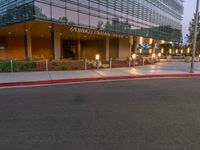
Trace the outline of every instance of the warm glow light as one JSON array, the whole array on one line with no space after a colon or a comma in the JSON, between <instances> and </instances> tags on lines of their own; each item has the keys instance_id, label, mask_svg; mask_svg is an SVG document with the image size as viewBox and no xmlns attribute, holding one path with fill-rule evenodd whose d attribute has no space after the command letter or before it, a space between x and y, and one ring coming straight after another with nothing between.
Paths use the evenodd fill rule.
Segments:
<instances>
[{"instance_id":1,"label":"warm glow light","mask_svg":"<svg viewBox=\"0 0 200 150\"><path fill-rule=\"evenodd\" d=\"M187 51L188 55L190 52L190 48L188 48Z\"/></svg>"},{"instance_id":2,"label":"warm glow light","mask_svg":"<svg viewBox=\"0 0 200 150\"><path fill-rule=\"evenodd\" d=\"M164 52L164 48L162 48L161 51L162 55Z\"/></svg>"},{"instance_id":3,"label":"warm glow light","mask_svg":"<svg viewBox=\"0 0 200 150\"><path fill-rule=\"evenodd\" d=\"M152 53L152 49L149 49L149 54L151 54Z\"/></svg>"},{"instance_id":4,"label":"warm glow light","mask_svg":"<svg viewBox=\"0 0 200 150\"><path fill-rule=\"evenodd\" d=\"M100 55L98 53L96 56L96 60L99 60L100 59Z\"/></svg>"},{"instance_id":5,"label":"warm glow light","mask_svg":"<svg viewBox=\"0 0 200 150\"><path fill-rule=\"evenodd\" d=\"M172 49L169 49L169 54L171 54L172 53Z\"/></svg>"},{"instance_id":6,"label":"warm glow light","mask_svg":"<svg viewBox=\"0 0 200 150\"><path fill-rule=\"evenodd\" d=\"M161 43L164 44L165 42L166 41L162 40Z\"/></svg>"},{"instance_id":7,"label":"warm glow light","mask_svg":"<svg viewBox=\"0 0 200 150\"><path fill-rule=\"evenodd\" d=\"M143 37L140 37L140 44L144 43L143 42Z\"/></svg>"},{"instance_id":8,"label":"warm glow light","mask_svg":"<svg viewBox=\"0 0 200 150\"><path fill-rule=\"evenodd\" d=\"M199 57L200 59L200 55L199 53Z\"/></svg>"},{"instance_id":9,"label":"warm glow light","mask_svg":"<svg viewBox=\"0 0 200 150\"><path fill-rule=\"evenodd\" d=\"M170 44L172 44L172 41L170 41Z\"/></svg>"},{"instance_id":10,"label":"warm glow light","mask_svg":"<svg viewBox=\"0 0 200 150\"><path fill-rule=\"evenodd\" d=\"M178 54L178 49L176 49L176 54Z\"/></svg>"},{"instance_id":11,"label":"warm glow light","mask_svg":"<svg viewBox=\"0 0 200 150\"><path fill-rule=\"evenodd\" d=\"M181 54L183 54L183 50L181 48Z\"/></svg>"},{"instance_id":12,"label":"warm glow light","mask_svg":"<svg viewBox=\"0 0 200 150\"><path fill-rule=\"evenodd\" d=\"M132 59L136 59L136 54L132 54Z\"/></svg>"},{"instance_id":13,"label":"warm glow light","mask_svg":"<svg viewBox=\"0 0 200 150\"><path fill-rule=\"evenodd\" d=\"M153 39L151 38L150 37L149 44L152 44L153 43Z\"/></svg>"},{"instance_id":14,"label":"warm glow light","mask_svg":"<svg viewBox=\"0 0 200 150\"><path fill-rule=\"evenodd\" d=\"M158 53L158 57L161 57L161 53Z\"/></svg>"},{"instance_id":15,"label":"warm glow light","mask_svg":"<svg viewBox=\"0 0 200 150\"><path fill-rule=\"evenodd\" d=\"M155 58L155 53L153 53L152 56L152 58Z\"/></svg>"},{"instance_id":16,"label":"warm glow light","mask_svg":"<svg viewBox=\"0 0 200 150\"><path fill-rule=\"evenodd\" d=\"M139 49L139 53L141 54L142 53L142 49Z\"/></svg>"}]
</instances>

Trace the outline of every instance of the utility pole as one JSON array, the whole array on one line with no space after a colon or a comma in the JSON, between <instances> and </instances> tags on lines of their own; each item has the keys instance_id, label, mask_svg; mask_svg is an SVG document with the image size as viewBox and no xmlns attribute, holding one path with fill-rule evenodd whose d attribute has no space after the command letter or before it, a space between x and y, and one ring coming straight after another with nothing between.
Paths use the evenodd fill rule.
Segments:
<instances>
[{"instance_id":1,"label":"utility pole","mask_svg":"<svg viewBox=\"0 0 200 150\"><path fill-rule=\"evenodd\" d=\"M191 64L190 73L194 73L194 62L196 51L196 47L197 33L198 24L199 18L199 0L197 0L196 7L195 21L195 25L194 29L195 27L194 32L193 43L192 58Z\"/></svg>"}]
</instances>

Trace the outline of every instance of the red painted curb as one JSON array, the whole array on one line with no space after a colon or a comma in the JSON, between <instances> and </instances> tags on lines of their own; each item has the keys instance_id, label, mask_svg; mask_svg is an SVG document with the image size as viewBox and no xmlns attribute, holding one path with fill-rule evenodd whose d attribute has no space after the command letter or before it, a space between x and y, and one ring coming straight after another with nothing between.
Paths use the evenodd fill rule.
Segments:
<instances>
[{"instance_id":1,"label":"red painted curb","mask_svg":"<svg viewBox=\"0 0 200 150\"><path fill-rule=\"evenodd\" d=\"M162 74L160 75L145 75L127 76L119 76L107 77L89 78L85 78L67 79L50 80L36 81L19 82L5 83L0 83L0 87L10 87L25 86L42 85L60 84L61 83L73 83L82 82L97 81L101 81L116 80L133 79L140 79L157 78L166 78L170 77L174 78L189 77L200 77L200 74Z\"/></svg>"}]
</instances>

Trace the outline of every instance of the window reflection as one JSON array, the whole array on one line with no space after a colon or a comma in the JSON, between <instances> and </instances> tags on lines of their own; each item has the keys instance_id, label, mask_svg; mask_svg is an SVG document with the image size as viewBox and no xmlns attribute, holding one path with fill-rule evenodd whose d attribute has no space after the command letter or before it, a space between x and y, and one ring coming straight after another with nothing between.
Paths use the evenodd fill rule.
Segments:
<instances>
[{"instance_id":1,"label":"window reflection","mask_svg":"<svg viewBox=\"0 0 200 150\"><path fill-rule=\"evenodd\" d=\"M172 41L179 41L181 36L181 22L183 10L182 4L176 0L163 0L159 1L145 0L35 0L33 4L33 0L24 0L22 4L22 0L16 0L9 3L7 0L2 0L0 5L4 6L0 10L0 25L4 25L22 21L35 17L41 19L62 23L66 23L69 25L78 25L90 28L95 28L103 30L112 31L122 33L144 36ZM10 5L11 6L15 6L14 10Z\"/></svg>"}]
</instances>

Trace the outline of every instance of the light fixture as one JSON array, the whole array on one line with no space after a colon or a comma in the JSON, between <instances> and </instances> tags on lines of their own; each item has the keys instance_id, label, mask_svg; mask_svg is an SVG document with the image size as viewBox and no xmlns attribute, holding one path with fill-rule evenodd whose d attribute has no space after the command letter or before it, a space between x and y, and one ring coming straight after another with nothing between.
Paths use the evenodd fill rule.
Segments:
<instances>
[{"instance_id":1,"label":"light fixture","mask_svg":"<svg viewBox=\"0 0 200 150\"><path fill-rule=\"evenodd\" d=\"M152 44L153 43L153 39L151 37L149 40L149 44Z\"/></svg>"},{"instance_id":2,"label":"light fixture","mask_svg":"<svg viewBox=\"0 0 200 150\"><path fill-rule=\"evenodd\" d=\"M166 41L162 40L161 43L164 44L165 42Z\"/></svg>"},{"instance_id":3,"label":"light fixture","mask_svg":"<svg viewBox=\"0 0 200 150\"><path fill-rule=\"evenodd\" d=\"M190 52L190 48L188 48L187 51L188 55Z\"/></svg>"},{"instance_id":4,"label":"light fixture","mask_svg":"<svg viewBox=\"0 0 200 150\"><path fill-rule=\"evenodd\" d=\"M52 27L53 26L49 25L48 28L51 29Z\"/></svg>"},{"instance_id":5,"label":"light fixture","mask_svg":"<svg viewBox=\"0 0 200 150\"><path fill-rule=\"evenodd\" d=\"M143 37L140 37L140 44L144 43L143 42Z\"/></svg>"},{"instance_id":6,"label":"light fixture","mask_svg":"<svg viewBox=\"0 0 200 150\"><path fill-rule=\"evenodd\" d=\"M142 49L139 49L139 53L142 54Z\"/></svg>"},{"instance_id":7,"label":"light fixture","mask_svg":"<svg viewBox=\"0 0 200 150\"><path fill-rule=\"evenodd\" d=\"M132 54L132 59L136 59L136 54Z\"/></svg>"},{"instance_id":8,"label":"light fixture","mask_svg":"<svg viewBox=\"0 0 200 150\"><path fill-rule=\"evenodd\" d=\"M152 58L155 58L155 53L153 53L152 56Z\"/></svg>"},{"instance_id":9,"label":"light fixture","mask_svg":"<svg viewBox=\"0 0 200 150\"><path fill-rule=\"evenodd\" d=\"M176 49L176 54L178 54L178 49Z\"/></svg>"},{"instance_id":10,"label":"light fixture","mask_svg":"<svg viewBox=\"0 0 200 150\"><path fill-rule=\"evenodd\" d=\"M152 53L152 49L149 49L149 54L151 54Z\"/></svg>"},{"instance_id":11,"label":"light fixture","mask_svg":"<svg viewBox=\"0 0 200 150\"><path fill-rule=\"evenodd\" d=\"M172 49L169 49L169 54L171 54L172 53Z\"/></svg>"},{"instance_id":12,"label":"light fixture","mask_svg":"<svg viewBox=\"0 0 200 150\"><path fill-rule=\"evenodd\" d=\"M158 53L158 57L161 57L161 53Z\"/></svg>"},{"instance_id":13,"label":"light fixture","mask_svg":"<svg viewBox=\"0 0 200 150\"><path fill-rule=\"evenodd\" d=\"M161 51L162 55L164 52L164 48L162 48Z\"/></svg>"},{"instance_id":14,"label":"light fixture","mask_svg":"<svg viewBox=\"0 0 200 150\"><path fill-rule=\"evenodd\" d=\"M98 54L96 54L96 58L95 56L96 60L98 60L100 59L100 55Z\"/></svg>"},{"instance_id":15,"label":"light fixture","mask_svg":"<svg viewBox=\"0 0 200 150\"><path fill-rule=\"evenodd\" d=\"M172 44L172 41L170 41L170 44Z\"/></svg>"},{"instance_id":16,"label":"light fixture","mask_svg":"<svg viewBox=\"0 0 200 150\"><path fill-rule=\"evenodd\" d=\"M181 48L181 54L183 54L183 50Z\"/></svg>"}]
</instances>

